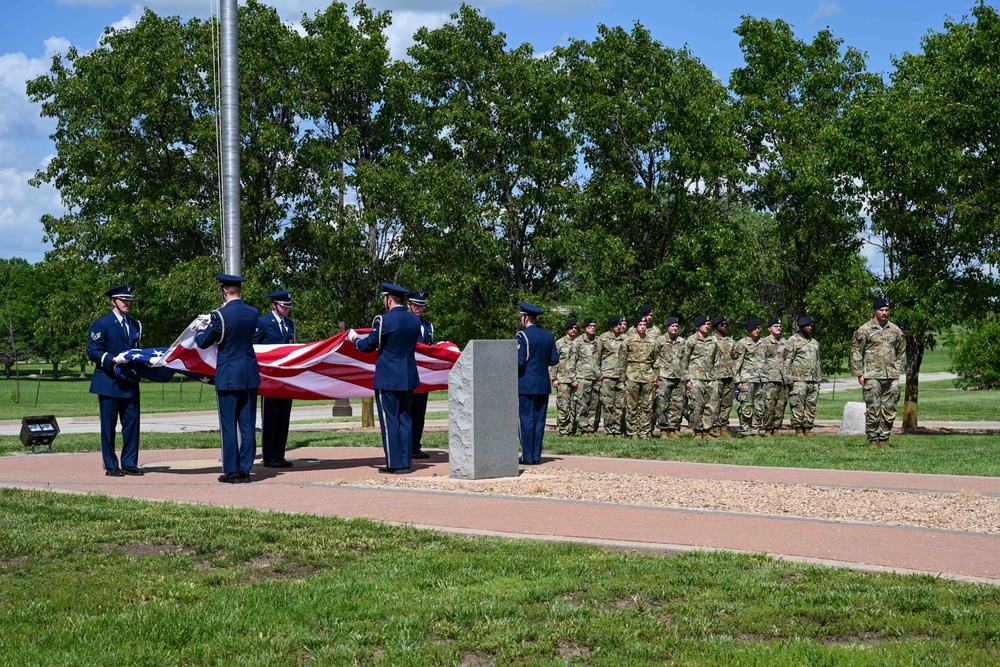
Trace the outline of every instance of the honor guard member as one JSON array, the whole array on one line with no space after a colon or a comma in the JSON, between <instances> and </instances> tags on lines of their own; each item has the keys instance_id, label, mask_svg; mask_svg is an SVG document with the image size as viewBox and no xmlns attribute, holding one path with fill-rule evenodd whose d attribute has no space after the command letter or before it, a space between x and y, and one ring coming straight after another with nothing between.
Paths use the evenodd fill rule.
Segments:
<instances>
[{"instance_id":1,"label":"honor guard member","mask_svg":"<svg viewBox=\"0 0 1000 667\"><path fill-rule=\"evenodd\" d=\"M264 397L261 400L262 442L262 466L273 468L285 468L292 467L292 463L286 460L285 456L292 403L292 399ZM271 312L260 317L257 322L257 330L253 340L253 344L294 344L296 339L294 322L287 317L292 305L291 291L279 290L267 295L271 300Z\"/></svg>"},{"instance_id":2,"label":"honor guard member","mask_svg":"<svg viewBox=\"0 0 1000 667\"><path fill-rule=\"evenodd\" d=\"M559 362L551 372L552 384L557 390L557 423L560 434L565 435L574 435L576 427L576 410L575 389L572 376L569 371L569 361L572 346L579 332L577 320L572 318L566 321L564 329L565 335L556 341L556 346Z\"/></svg>"},{"instance_id":3,"label":"honor guard member","mask_svg":"<svg viewBox=\"0 0 1000 667\"><path fill-rule=\"evenodd\" d=\"M751 438L758 437L761 430L764 410L764 383L761 376L762 371L763 349L760 344L761 322L758 318L751 318L744 324L747 335L734 345L731 355L734 361L734 379L738 392L740 431L742 437Z\"/></svg>"},{"instance_id":4,"label":"honor guard member","mask_svg":"<svg viewBox=\"0 0 1000 667\"><path fill-rule=\"evenodd\" d=\"M420 336L420 320L403 305L409 290L391 283L381 283L383 306L387 312L374 318L369 335L361 337L352 329L347 336L360 352L377 352L373 387L378 411L383 447L386 457L386 466L378 468L378 472L385 474L405 474L411 472L412 436L411 406L415 389L420 385L414 349Z\"/></svg>"},{"instance_id":5,"label":"honor guard member","mask_svg":"<svg viewBox=\"0 0 1000 667\"><path fill-rule=\"evenodd\" d=\"M431 456L422 450L422 439L428 400L428 393L414 393L411 405L412 439L412 458L423 459ZM420 320L420 335L418 342L427 345L433 345L433 324L423 318L428 298L428 291L412 291L407 294L408 310Z\"/></svg>"},{"instance_id":6,"label":"honor guard member","mask_svg":"<svg viewBox=\"0 0 1000 667\"><path fill-rule=\"evenodd\" d=\"M600 395L603 408L605 434L612 437L624 435L625 393L624 381L620 373L619 350L624 341L627 322L622 315L614 315L608 318L608 330L598 337L595 355L595 366L599 367L600 379Z\"/></svg>"},{"instance_id":7,"label":"honor guard member","mask_svg":"<svg viewBox=\"0 0 1000 667\"><path fill-rule=\"evenodd\" d=\"M772 318L768 323L767 327L770 334L761 341L762 352L761 367L761 373L764 384L764 406L761 435L779 436L784 414L787 397L786 382L783 373L784 368L783 357L785 341L781 336L782 332L782 324L779 318Z\"/></svg>"},{"instance_id":8,"label":"honor guard member","mask_svg":"<svg viewBox=\"0 0 1000 667\"><path fill-rule=\"evenodd\" d=\"M96 364L89 391L98 396L100 419L102 455L106 475L118 477L127 475L140 476L145 473L137 466L138 460L140 421L140 392L137 375L123 373L122 365L129 363L123 353L141 346L141 322L128 316L133 300L133 285L122 285L106 291L105 295L110 298L111 312L98 319L91 325L87 342L87 357ZM116 425L120 419L122 428L121 468L115 450Z\"/></svg>"},{"instance_id":9,"label":"honor guard member","mask_svg":"<svg viewBox=\"0 0 1000 667\"><path fill-rule=\"evenodd\" d=\"M659 383L656 389L655 410L657 424L662 438L675 438L680 436L680 429L684 408L684 398L685 388L682 380L683 374L681 359L685 346L685 339L679 336L679 320L675 317L668 317L664 323L664 333L659 340L660 344L658 357L659 363Z\"/></svg>"},{"instance_id":10,"label":"honor guard member","mask_svg":"<svg viewBox=\"0 0 1000 667\"><path fill-rule=\"evenodd\" d=\"M216 377L215 386L217 397L222 447L223 474L218 478L221 483L251 483L250 473L256 453L256 415L257 391L260 384L259 366L252 346L260 311L242 301L241 294L244 277L219 273L217 277L224 302L220 308L212 311L209 323L201 326L194 340L201 350L217 345Z\"/></svg>"},{"instance_id":11,"label":"honor guard member","mask_svg":"<svg viewBox=\"0 0 1000 667\"><path fill-rule=\"evenodd\" d=\"M900 392L899 378L905 371L906 355L905 339L900 328L888 320L889 302L884 297L873 302L873 318L856 331L852 340L852 348L849 366L851 373L857 377L863 391L866 408L866 434L871 446L887 446L896 414Z\"/></svg>"},{"instance_id":12,"label":"honor guard member","mask_svg":"<svg viewBox=\"0 0 1000 667\"><path fill-rule=\"evenodd\" d=\"M723 315L717 315L712 321L716 345L720 349L716 367L717 378L716 382L712 408L714 412L713 419L712 434L718 437L729 437L728 425L734 397L734 366L732 357L733 341L728 334L728 319Z\"/></svg>"},{"instance_id":13,"label":"honor guard member","mask_svg":"<svg viewBox=\"0 0 1000 667\"><path fill-rule=\"evenodd\" d=\"M786 342L783 357L784 368L783 373L786 382L790 386L788 400L791 416L791 425L795 430L797 436L812 436L816 414L819 384L821 380L819 345L812 335L814 327L813 318L804 315L797 320L798 331Z\"/></svg>"},{"instance_id":14,"label":"honor guard member","mask_svg":"<svg viewBox=\"0 0 1000 667\"><path fill-rule=\"evenodd\" d=\"M557 365L560 360L554 335L537 325L538 318L544 310L522 300L520 304L520 317L523 330L514 335L518 346L518 387L519 431L522 453L519 463L523 465L540 465L546 413L550 391L548 368Z\"/></svg>"},{"instance_id":15,"label":"honor guard member","mask_svg":"<svg viewBox=\"0 0 1000 667\"><path fill-rule=\"evenodd\" d=\"M596 319L587 317L583 322L584 333L576 338L571 348L569 364L569 373L573 379L576 395L577 432L584 437L594 436L600 424L600 368L595 357L597 349Z\"/></svg>"},{"instance_id":16,"label":"honor guard member","mask_svg":"<svg viewBox=\"0 0 1000 667\"><path fill-rule=\"evenodd\" d=\"M681 360L683 375L682 379L687 390L687 404L690 411L689 420L696 439L706 439L713 436L711 432L714 414L710 408L718 354L718 349L714 337L710 335L711 321L707 315L701 315L694 319L695 333L687 338Z\"/></svg>"}]
</instances>

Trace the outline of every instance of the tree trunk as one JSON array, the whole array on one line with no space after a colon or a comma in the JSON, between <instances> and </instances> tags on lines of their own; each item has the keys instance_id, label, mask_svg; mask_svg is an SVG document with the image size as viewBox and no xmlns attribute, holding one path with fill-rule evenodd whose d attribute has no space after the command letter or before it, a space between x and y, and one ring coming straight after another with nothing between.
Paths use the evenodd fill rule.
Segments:
<instances>
[{"instance_id":1,"label":"tree trunk","mask_svg":"<svg viewBox=\"0 0 1000 667\"><path fill-rule=\"evenodd\" d=\"M919 371L923 357L925 334L906 335L906 378L902 428L905 430L918 428L918 420Z\"/></svg>"},{"instance_id":2,"label":"tree trunk","mask_svg":"<svg viewBox=\"0 0 1000 667\"><path fill-rule=\"evenodd\" d=\"M375 425L374 420L374 398L362 398L362 405L361 413L362 423L362 427L372 428Z\"/></svg>"},{"instance_id":3,"label":"tree trunk","mask_svg":"<svg viewBox=\"0 0 1000 667\"><path fill-rule=\"evenodd\" d=\"M58 372L59 362L55 360L52 364L53 368L52 372L53 380L57 380L58 378Z\"/></svg>"}]
</instances>

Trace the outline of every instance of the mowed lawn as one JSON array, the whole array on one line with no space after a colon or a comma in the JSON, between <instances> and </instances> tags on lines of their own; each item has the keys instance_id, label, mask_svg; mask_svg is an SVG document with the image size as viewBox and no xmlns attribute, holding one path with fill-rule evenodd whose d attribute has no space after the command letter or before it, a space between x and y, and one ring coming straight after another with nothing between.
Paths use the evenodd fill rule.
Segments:
<instances>
[{"instance_id":1,"label":"mowed lawn","mask_svg":"<svg viewBox=\"0 0 1000 667\"><path fill-rule=\"evenodd\" d=\"M960 583L935 577L864 573L777 561L764 556L705 553L659 556L581 546L452 536L365 521L4 489L0 492L3 538L0 542L0 665L611 665L995 665L1000 632L1000 588Z\"/></svg>"}]
</instances>

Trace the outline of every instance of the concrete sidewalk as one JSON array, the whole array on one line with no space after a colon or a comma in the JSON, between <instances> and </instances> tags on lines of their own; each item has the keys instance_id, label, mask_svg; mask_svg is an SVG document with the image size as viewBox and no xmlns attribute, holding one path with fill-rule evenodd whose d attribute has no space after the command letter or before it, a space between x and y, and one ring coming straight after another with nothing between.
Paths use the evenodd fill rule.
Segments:
<instances>
[{"instance_id":1,"label":"concrete sidewalk","mask_svg":"<svg viewBox=\"0 0 1000 667\"><path fill-rule=\"evenodd\" d=\"M780 516L432 490L360 486L355 481L382 477L375 472L384 459L378 448L302 448L288 452L296 467L280 470L255 467L253 485L225 485L215 481L221 469L217 450L141 451L140 461L147 474L143 477L110 478L103 475L100 453L64 454L23 454L0 458L0 486L77 493L101 493L107 495L370 519L456 533L577 542L663 553L701 549L716 549L764 553L791 559L876 571L920 572L1000 585L1000 536L994 534ZM542 465L575 470L703 479L750 480L894 490L912 493L945 492L1000 496L1000 478L768 468L544 455ZM414 463L414 476L448 475L447 451L431 451L432 458Z\"/></svg>"}]
</instances>

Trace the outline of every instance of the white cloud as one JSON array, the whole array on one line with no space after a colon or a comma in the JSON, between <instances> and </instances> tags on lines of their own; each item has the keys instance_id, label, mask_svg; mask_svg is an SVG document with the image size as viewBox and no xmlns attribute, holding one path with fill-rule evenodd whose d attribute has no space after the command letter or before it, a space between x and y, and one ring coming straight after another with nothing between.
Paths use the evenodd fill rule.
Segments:
<instances>
[{"instance_id":1,"label":"white cloud","mask_svg":"<svg viewBox=\"0 0 1000 667\"><path fill-rule=\"evenodd\" d=\"M46 213L57 215L64 211L55 189L47 185L36 189L27 183L34 174L35 169L19 169L12 167L2 167L0 171L0 237L4 240L0 254L4 258L21 257L31 262L41 261L48 246L42 244L43 231L40 221L41 216ZM5 147L0 143L0 151Z\"/></svg>"},{"instance_id":2,"label":"white cloud","mask_svg":"<svg viewBox=\"0 0 1000 667\"><path fill-rule=\"evenodd\" d=\"M833 0L821 0L817 6L813 11L809 19L809 23L814 23L822 19L831 17L841 12L842 8L838 3Z\"/></svg>"},{"instance_id":3,"label":"white cloud","mask_svg":"<svg viewBox=\"0 0 1000 667\"><path fill-rule=\"evenodd\" d=\"M395 59L401 59L406 58L406 50L414 44L413 36L419 28L426 27L433 29L443 25L449 20L449 14L445 12L429 12L399 11L392 14L392 24L385 30L385 34L391 57Z\"/></svg>"},{"instance_id":4,"label":"white cloud","mask_svg":"<svg viewBox=\"0 0 1000 667\"><path fill-rule=\"evenodd\" d=\"M116 30L130 30L135 27L141 18L144 11L144 7L140 5L132 5L130 11L121 19L111 24L109 27Z\"/></svg>"}]
</instances>

